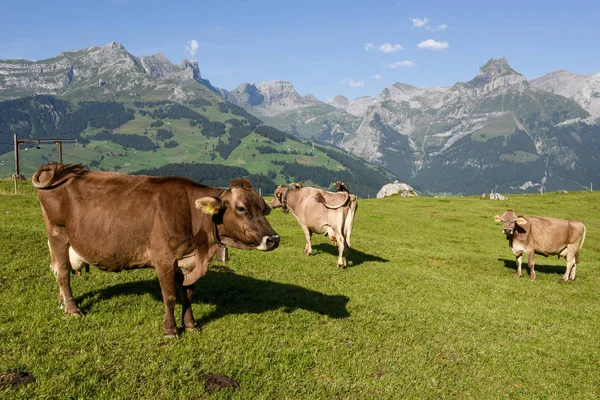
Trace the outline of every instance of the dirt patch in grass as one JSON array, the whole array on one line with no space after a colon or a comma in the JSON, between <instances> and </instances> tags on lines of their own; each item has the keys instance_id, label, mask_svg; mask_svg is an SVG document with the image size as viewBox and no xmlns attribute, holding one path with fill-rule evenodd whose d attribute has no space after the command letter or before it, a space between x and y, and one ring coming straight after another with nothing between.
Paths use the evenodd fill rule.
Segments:
<instances>
[{"instance_id":1,"label":"dirt patch in grass","mask_svg":"<svg viewBox=\"0 0 600 400\"><path fill-rule=\"evenodd\" d=\"M205 380L205 387L209 394L211 394L216 391L226 388L230 387L237 388L238 386L237 381L232 378L219 374L206 374L201 377L201 379Z\"/></svg>"},{"instance_id":2,"label":"dirt patch in grass","mask_svg":"<svg viewBox=\"0 0 600 400\"><path fill-rule=\"evenodd\" d=\"M11 387L15 388L21 385L27 384L35 382L35 378L32 374L25 372L17 370L12 370L5 372L0 372L0 389L3 389Z\"/></svg>"}]
</instances>

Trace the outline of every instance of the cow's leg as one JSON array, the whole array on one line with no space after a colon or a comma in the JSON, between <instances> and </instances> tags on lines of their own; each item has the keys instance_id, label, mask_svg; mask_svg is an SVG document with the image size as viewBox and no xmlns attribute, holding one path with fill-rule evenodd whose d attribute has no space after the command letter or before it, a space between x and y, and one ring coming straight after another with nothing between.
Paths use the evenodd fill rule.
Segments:
<instances>
[{"instance_id":1,"label":"cow's leg","mask_svg":"<svg viewBox=\"0 0 600 400\"><path fill-rule=\"evenodd\" d=\"M312 231L305 225L301 225L302 228L305 235L306 241L304 252L307 255L312 255L312 248L311 243Z\"/></svg>"},{"instance_id":2,"label":"cow's leg","mask_svg":"<svg viewBox=\"0 0 600 400\"><path fill-rule=\"evenodd\" d=\"M160 286L165 307L165 317L163 325L164 335L168 337L178 337L178 332L174 315L174 309L176 302L176 294L174 265L167 263L155 263Z\"/></svg>"},{"instance_id":3,"label":"cow's leg","mask_svg":"<svg viewBox=\"0 0 600 400\"><path fill-rule=\"evenodd\" d=\"M530 280L535 280L536 278L536 276L534 266L534 251L532 250L527 252L528 258L528 265L530 269Z\"/></svg>"},{"instance_id":4,"label":"cow's leg","mask_svg":"<svg viewBox=\"0 0 600 400\"><path fill-rule=\"evenodd\" d=\"M567 264L565 273L560 281L565 282L570 279L574 280L576 273L576 257L575 253L578 248L570 248L570 244L567 250Z\"/></svg>"},{"instance_id":5,"label":"cow's leg","mask_svg":"<svg viewBox=\"0 0 600 400\"><path fill-rule=\"evenodd\" d=\"M576 274L577 264L575 260L574 259L572 266L570 274L569 279L574 280L576 279Z\"/></svg>"},{"instance_id":6,"label":"cow's leg","mask_svg":"<svg viewBox=\"0 0 600 400\"><path fill-rule=\"evenodd\" d=\"M182 319L185 330L198 330L199 328L196 323L193 314L191 305L193 296L194 289L194 285L184 286L183 283L183 274L176 274L177 281L181 286L181 292L182 314Z\"/></svg>"},{"instance_id":7,"label":"cow's leg","mask_svg":"<svg viewBox=\"0 0 600 400\"><path fill-rule=\"evenodd\" d=\"M337 232L336 234L339 253L337 265L338 268L343 268L347 267L347 258L346 260L347 244L345 238L341 232Z\"/></svg>"},{"instance_id":8,"label":"cow's leg","mask_svg":"<svg viewBox=\"0 0 600 400\"><path fill-rule=\"evenodd\" d=\"M83 314L75 302L70 286L71 265L70 265L68 249L69 248L67 235L63 227L51 227L48 233L49 238L48 243L51 259L51 268L56 278L59 288L59 301L65 312L73 316L82 317Z\"/></svg>"},{"instance_id":9,"label":"cow's leg","mask_svg":"<svg viewBox=\"0 0 600 400\"><path fill-rule=\"evenodd\" d=\"M517 255L516 256L517 272L516 272L515 276L519 278L522 276L522 253L520 253Z\"/></svg>"}]
</instances>

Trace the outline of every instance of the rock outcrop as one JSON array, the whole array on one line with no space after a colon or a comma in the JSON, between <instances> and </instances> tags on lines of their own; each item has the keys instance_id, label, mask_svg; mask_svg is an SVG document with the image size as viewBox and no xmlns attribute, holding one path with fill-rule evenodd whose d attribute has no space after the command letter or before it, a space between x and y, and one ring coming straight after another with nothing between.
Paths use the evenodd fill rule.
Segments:
<instances>
[{"instance_id":1,"label":"rock outcrop","mask_svg":"<svg viewBox=\"0 0 600 400\"><path fill-rule=\"evenodd\" d=\"M221 90L221 94L228 100L243 107L253 109L261 115L269 117L300 108L308 106L322 103L312 95L300 96L289 81L272 81L262 83L257 86L251 83L244 83L240 85L232 91Z\"/></svg>"},{"instance_id":2,"label":"rock outcrop","mask_svg":"<svg viewBox=\"0 0 600 400\"><path fill-rule=\"evenodd\" d=\"M394 195L398 195L402 197L414 197L418 195L414 189L409 185L405 183L399 183L397 180L392 183L384 185L377 194L377 198L381 198L390 196Z\"/></svg>"}]
</instances>

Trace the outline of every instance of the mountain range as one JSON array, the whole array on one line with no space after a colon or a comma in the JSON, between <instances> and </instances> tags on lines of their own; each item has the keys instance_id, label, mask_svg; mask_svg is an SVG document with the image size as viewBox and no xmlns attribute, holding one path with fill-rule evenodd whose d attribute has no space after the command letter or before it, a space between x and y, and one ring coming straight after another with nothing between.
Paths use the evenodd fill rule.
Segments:
<instances>
[{"instance_id":1,"label":"mountain range","mask_svg":"<svg viewBox=\"0 0 600 400\"><path fill-rule=\"evenodd\" d=\"M315 102L313 96L299 96L290 83L275 81L259 85L243 84L230 92L222 91L225 98L243 107L272 126L301 137L328 142L389 170L422 190L471 194L492 190L511 192L570 189L581 189L599 181L600 164L596 150L600 150L600 74L581 76L564 71L554 72L529 82L526 77L513 69L505 58L489 60L469 82L459 82L450 87L419 88L408 84L396 83L375 97L362 97L352 100L338 96L326 102ZM250 92L254 101L247 101Z\"/></svg>"},{"instance_id":2,"label":"mountain range","mask_svg":"<svg viewBox=\"0 0 600 400\"><path fill-rule=\"evenodd\" d=\"M600 184L600 165L597 153L600 148L600 74L581 76L560 70L530 81L511 67L506 59L490 59L473 79L446 87L420 88L402 83L395 83L375 97L362 97L352 100L339 95L325 103L311 95L300 95L289 81L270 81L258 85L245 83L230 91L215 87L202 77L196 61L184 60L177 66L161 55L134 57L121 44L113 42L104 46L63 53L47 61L0 60L0 138L0 154L11 151L5 135L18 130L23 137L40 138L50 130L57 134L78 135L97 148L114 134L146 136L162 154L164 161L151 160L153 167L170 162L210 162L231 165L242 163L253 173L266 173L265 168L251 167L253 163L266 162L276 184L290 179L310 181L310 171L291 168L281 163L289 163L361 175L355 168L379 172L372 185L397 177L426 193L477 194L491 190L507 192L531 192L562 189L573 190ZM288 134L281 142L274 142L263 135L269 125ZM122 104L118 112L124 122L117 126L106 122L115 106L111 103ZM158 132L167 128L178 147L165 148ZM308 153L315 142L321 158L318 162L298 152ZM124 147L113 141L109 153L122 155ZM99 110L105 122L95 122L91 115ZM347 153L368 161L374 168L364 166ZM216 146L231 146L231 151L217 154ZM148 161L144 160L128 167L137 170ZM340 154L345 164L330 158L331 154ZM265 150L265 137L275 147ZM372 193L374 189L363 187L364 193ZM342 152L331 149L328 145L337 146Z\"/></svg>"},{"instance_id":3,"label":"mountain range","mask_svg":"<svg viewBox=\"0 0 600 400\"><path fill-rule=\"evenodd\" d=\"M172 64L164 55L134 57L119 43L112 42L104 46L62 53L51 59L37 61L21 60L0 60L0 176L8 177L14 172L13 133L23 142L21 156L21 172L30 176L40 165L59 158L53 139L78 139L78 145L63 145L64 162L82 163L96 169L155 175L173 174L186 175L203 183L226 186L233 177L248 177L257 188L272 193L278 184L300 181L326 188L333 188L336 181L343 180L360 196L374 196L381 186L396 178L393 174L333 147L303 140L270 127L243 109L223 99L219 90L202 78L196 61L185 60L179 65Z\"/></svg>"}]
</instances>

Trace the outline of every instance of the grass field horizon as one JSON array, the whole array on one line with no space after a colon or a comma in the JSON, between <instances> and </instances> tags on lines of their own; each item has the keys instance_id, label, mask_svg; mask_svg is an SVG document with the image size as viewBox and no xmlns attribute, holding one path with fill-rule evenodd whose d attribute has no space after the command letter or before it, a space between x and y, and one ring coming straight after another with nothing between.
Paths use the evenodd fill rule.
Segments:
<instances>
[{"instance_id":1,"label":"grass field horizon","mask_svg":"<svg viewBox=\"0 0 600 400\"><path fill-rule=\"evenodd\" d=\"M0 192L0 305L0 373L17 369L33 374L35 382L17 387L0 387L0 397L10 399L54 398L251 399L528 398L597 398L600 394L600 304L597 291L600 284L599 192L550 193L542 195L509 195L506 201L483 200L476 197L359 199L347 270L336 269L336 248L323 236L313 235L313 257L303 255L304 235L294 218L275 209L267 218L282 238L279 249L268 253L230 249L230 262L214 263L208 274L197 282L193 308L202 331L183 334L179 340L162 337L164 310L155 271L147 269L108 274L97 269L72 280L73 293L86 317L76 320L58 309L58 287L51 272L39 201L27 185L20 195L11 195L8 183ZM521 215L541 215L581 220L588 227L575 282L557 284L567 265L564 259L536 257L537 281L526 278L515 278L516 263L500 227L492 218L509 208ZM202 376L211 373L224 374L238 381L239 387L207 393ZM175 308L180 327L180 306Z\"/></svg>"}]
</instances>

